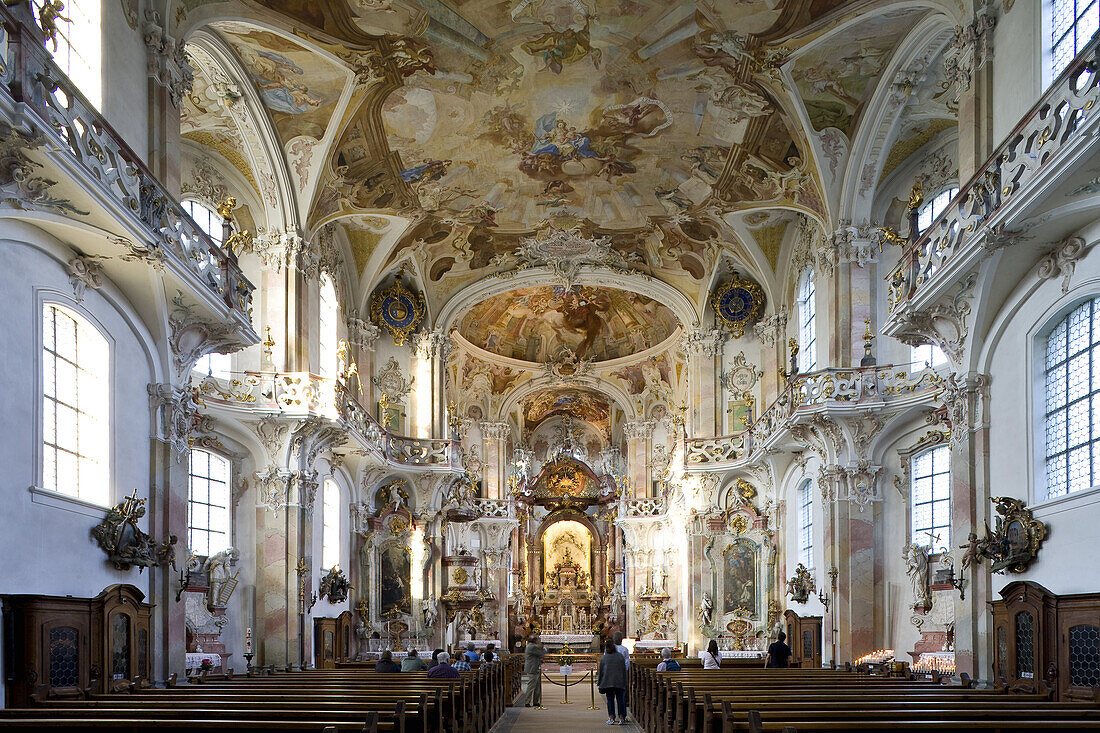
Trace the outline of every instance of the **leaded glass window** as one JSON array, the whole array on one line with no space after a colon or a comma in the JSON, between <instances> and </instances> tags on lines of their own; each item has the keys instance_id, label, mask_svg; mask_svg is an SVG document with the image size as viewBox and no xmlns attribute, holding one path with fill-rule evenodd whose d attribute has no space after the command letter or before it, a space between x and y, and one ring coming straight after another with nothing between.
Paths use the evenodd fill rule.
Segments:
<instances>
[{"instance_id":1,"label":"leaded glass window","mask_svg":"<svg viewBox=\"0 0 1100 733\"><path fill-rule=\"evenodd\" d=\"M98 110L102 107L103 76L102 9L100 0L67 0L57 22L56 47L48 41L47 46L55 62L84 97ZM43 0L34 0L37 17L41 18Z\"/></svg>"},{"instance_id":2,"label":"leaded glass window","mask_svg":"<svg viewBox=\"0 0 1100 733\"><path fill-rule=\"evenodd\" d=\"M327 570L340 564L341 522L339 487L331 478L324 481L323 492L323 499L322 556L322 567Z\"/></svg>"},{"instance_id":3,"label":"leaded glass window","mask_svg":"<svg viewBox=\"0 0 1100 733\"><path fill-rule=\"evenodd\" d=\"M1050 0L1051 23L1050 34L1050 65L1051 79L1055 78L1071 63L1073 59L1087 44L1100 25L1100 4L1095 0Z\"/></svg>"},{"instance_id":4,"label":"leaded glass window","mask_svg":"<svg viewBox=\"0 0 1100 733\"><path fill-rule=\"evenodd\" d=\"M1100 297L1081 303L1054 327L1047 338L1045 358L1045 453L1046 495L1050 498L1088 489L1100 482Z\"/></svg>"},{"instance_id":5,"label":"leaded glass window","mask_svg":"<svg viewBox=\"0 0 1100 733\"><path fill-rule=\"evenodd\" d=\"M111 617L111 657L110 657L112 680L130 679L130 615L123 613L117 613Z\"/></svg>"},{"instance_id":6,"label":"leaded glass window","mask_svg":"<svg viewBox=\"0 0 1100 733\"><path fill-rule=\"evenodd\" d=\"M1100 687L1100 627L1084 624L1070 627L1068 642L1070 677L1070 685L1076 687Z\"/></svg>"},{"instance_id":7,"label":"leaded glass window","mask_svg":"<svg viewBox=\"0 0 1100 733\"><path fill-rule=\"evenodd\" d=\"M339 367L338 362L338 304L335 286L331 278L326 274L321 277L319 296L319 374L324 377L336 378Z\"/></svg>"},{"instance_id":8,"label":"leaded glass window","mask_svg":"<svg viewBox=\"0 0 1100 733\"><path fill-rule=\"evenodd\" d=\"M918 230L922 232L932 225L947 208L952 199L958 194L959 190L958 186L952 186L941 191L934 196L923 205L918 211Z\"/></svg>"},{"instance_id":9,"label":"leaded glass window","mask_svg":"<svg viewBox=\"0 0 1100 733\"><path fill-rule=\"evenodd\" d=\"M55 627L50 630L48 640L48 656L49 686L54 687L79 687L79 635L77 629L70 627Z\"/></svg>"},{"instance_id":10,"label":"leaded glass window","mask_svg":"<svg viewBox=\"0 0 1100 733\"><path fill-rule=\"evenodd\" d=\"M935 551L943 547L950 547L950 452L947 446L941 445L914 455L911 460L911 542L919 546L930 547Z\"/></svg>"},{"instance_id":11,"label":"leaded glass window","mask_svg":"<svg viewBox=\"0 0 1100 733\"><path fill-rule=\"evenodd\" d=\"M212 239L215 244L221 244L223 239L223 217L213 208L204 202L193 199L186 199L181 202L182 206L200 228L204 232Z\"/></svg>"},{"instance_id":12,"label":"leaded glass window","mask_svg":"<svg viewBox=\"0 0 1100 733\"><path fill-rule=\"evenodd\" d=\"M227 549L231 546L230 491L231 468L229 460L217 454L201 449L192 449L190 453L190 473L188 503L188 540L190 550L199 555L209 556Z\"/></svg>"},{"instance_id":13,"label":"leaded glass window","mask_svg":"<svg viewBox=\"0 0 1100 733\"><path fill-rule=\"evenodd\" d=\"M1015 622L1016 652L1016 677L1024 679L1034 679L1034 617L1029 611L1021 611L1016 614Z\"/></svg>"},{"instance_id":14,"label":"leaded glass window","mask_svg":"<svg viewBox=\"0 0 1100 733\"><path fill-rule=\"evenodd\" d=\"M807 568L813 568L813 551L814 539L812 509L813 483L807 479L798 488L799 514L799 562Z\"/></svg>"},{"instance_id":15,"label":"leaded glass window","mask_svg":"<svg viewBox=\"0 0 1100 733\"><path fill-rule=\"evenodd\" d=\"M813 268L807 268L800 279L797 305L799 319L798 342L799 346L798 361L799 372L808 372L813 370L817 367L816 354L816 329L815 274Z\"/></svg>"},{"instance_id":16,"label":"leaded glass window","mask_svg":"<svg viewBox=\"0 0 1100 733\"><path fill-rule=\"evenodd\" d=\"M74 310L55 303L46 303L43 310L43 488L102 505L110 504L109 466L110 444L110 348L107 340L90 322Z\"/></svg>"}]
</instances>

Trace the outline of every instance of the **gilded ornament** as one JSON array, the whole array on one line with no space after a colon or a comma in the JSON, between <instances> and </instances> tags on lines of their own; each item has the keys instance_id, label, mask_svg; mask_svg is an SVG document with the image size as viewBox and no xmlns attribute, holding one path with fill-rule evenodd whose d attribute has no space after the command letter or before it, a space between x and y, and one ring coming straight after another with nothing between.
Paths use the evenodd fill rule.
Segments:
<instances>
[{"instance_id":1,"label":"gilded ornament","mask_svg":"<svg viewBox=\"0 0 1100 733\"><path fill-rule=\"evenodd\" d=\"M425 302L422 294L413 292L404 286L400 280L395 280L389 288L377 292L372 296L370 315L372 323L389 331L396 345L401 346L418 327L422 323L425 313Z\"/></svg>"},{"instance_id":2,"label":"gilded ornament","mask_svg":"<svg viewBox=\"0 0 1100 733\"><path fill-rule=\"evenodd\" d=\"M735 514L730 518L729 525L730 529L736 534L741 534L745 532L747 528L747 522L746 517L742 514Z\"/></svg>"},{"instance_id":3,"label":"gilded ornament","mask_svg":"<svg viewBox=\"0 0 1100 733\"><path fill-rule=\"evenodd\" d=\"M452 580L457 585L465 585L469 578L468 571L462 567L457 567L452 574Z\"/></svg>"},{"instance_id":4,"label":"gilded ornament","mask_svg":"<svg viewBox=\"0 0 1100 733\"><path fill-rule=\"evenodd\" d=\"M735 272L730 280L717 288L711 295L711 306L720 322L728 329L735 339L743 335L747 326L758 320L763 313L765 302L764 293L760 286L754 282L742 278Z\"/></svg>"}]
</instances>

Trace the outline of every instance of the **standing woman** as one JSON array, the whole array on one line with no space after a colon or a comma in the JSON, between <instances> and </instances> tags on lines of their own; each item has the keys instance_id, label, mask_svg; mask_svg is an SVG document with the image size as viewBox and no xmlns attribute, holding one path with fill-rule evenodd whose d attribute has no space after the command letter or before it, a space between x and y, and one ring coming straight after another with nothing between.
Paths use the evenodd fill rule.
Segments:
<instances>
[{"instance_id":1,"label":"standing woman","mask_svg":"<svg viewBox=\"0 0 1100 733\"><path fill-rule=\"evenodd\" d=\"M606 695L609 716L606 725L626 725L626 700L627 672L625 660L613 642L609 641L604 648L605 652L599 663L597 685L600 693Z\"/></svg>"},{"instance_id":2,"label":"standing woman","mask_svg":"<svg viewBox=\"0 0 1100 733\"><path fill-rule=\"evenodd\" d=\"M709 644L707 649L701 656L704 670L709 670L720 669L721 659L716 639L712 639Z\"/></svg>"}]
</instances>

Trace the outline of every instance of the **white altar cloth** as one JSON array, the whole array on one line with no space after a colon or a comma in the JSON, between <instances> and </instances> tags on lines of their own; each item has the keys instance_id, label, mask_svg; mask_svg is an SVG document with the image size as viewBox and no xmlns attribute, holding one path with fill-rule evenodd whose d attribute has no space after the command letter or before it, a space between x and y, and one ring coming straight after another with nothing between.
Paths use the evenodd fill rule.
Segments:
<instances>
[{"instance_id":1,"label":"white altar cloth","mask_svg":"<svg viewBox=\"0 0 1100 733\"><path fill-rule=\"evenodd\" d=\"M666 647L674 650L679 649L679 643L674 640L639 640L635 642L634 647L636 650L643 649L654 649L659 650Z\"/></svg>"},{"instance_id":2,"label":"white altar cloth","mask_svg":"<svg viewBox=\"0 0 1100 733\"><path fill-rule=\"evenodd\" d=\"M540 640L542 644L590 644L593 638L592 634L540 634Z\"/></svg>"},{"instance_id":3,"label":"white altar cloth","mask_svg":"<svg viewBox=\"0 0 1100 733\"><path fill-rule=\"evenodd\" d=\"M200 669L203 659L209 659L212 665L213 669L218 670L221 665L221 659L220 655L215 653L195 652L195 653L185 653L185 665L187 669Z\"/></svg>"},{"instance_id":4,"label":"white altar cloth","mask_svg":"<svg viewBox=\"0 0 1100 733\"><path fill-rule=\"evenodd\" d=\"M720 657L724 659L730 658L735 659L763 659L767 652L760 650L725 650L719 652ZM697 655L702 659L703 650L700 650Z\"/></svg>"}]
</instances>

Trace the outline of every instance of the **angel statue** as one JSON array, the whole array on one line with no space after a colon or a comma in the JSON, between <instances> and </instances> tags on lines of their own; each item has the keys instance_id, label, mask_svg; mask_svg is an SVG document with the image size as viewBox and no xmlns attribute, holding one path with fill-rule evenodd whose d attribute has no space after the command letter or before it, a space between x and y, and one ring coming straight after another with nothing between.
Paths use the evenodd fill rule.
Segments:
<instances>
[{"instance_id":1,"label":"angel statue","mask_svg":"<svg viewBox=\"0 0 1100 733\"><path fill-rule=\"evenodd\" d=\"M422 600L422 615L425 629L435 630L436 623L438 618L437 602L434 596Z\"/></svg>"},{"instance_id":2,"label":"angel statue","mask_svg":"<svg viewBox=\"0 0 1100 733\"><path fill-rule=\"evenodd\" d=\"M712 626L713 616L713 602L709 593L704 592L700 603L698 614L701 624L704 628Z\"/></svg>"}]
</instances>

